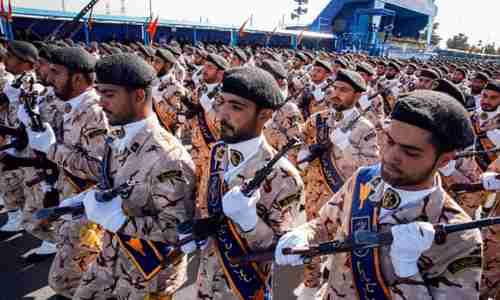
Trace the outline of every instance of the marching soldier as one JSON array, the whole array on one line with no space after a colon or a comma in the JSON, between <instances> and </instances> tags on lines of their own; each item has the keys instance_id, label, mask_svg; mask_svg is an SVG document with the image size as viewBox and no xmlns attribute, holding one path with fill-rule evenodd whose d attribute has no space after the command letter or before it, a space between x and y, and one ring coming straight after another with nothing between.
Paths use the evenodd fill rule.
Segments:
<instances>
[{"instance_id":1,"label":"marching soldier","mask_svg":"<svg viewBox=\"0 0 500 300\"><path fill-rule=\"evenodd\" d=\"M474 148L479 151L492 149L500 146L500 129L498 129L498 122L500 102L500 81L491 81L485 86L480 103L480 107L472 114L471 118L474 129L476 135L476 139L474 144ZM496 160L497 156L495 153L486 153L475 156L476 161L483 171L486 171L491 163Z\"/></svg>"},{"instance_id":2,"label":"marching soldier","mask_svg":"<svg viewBox=\"0 0 500 300\"><path fill-rule=\"evenodd\" d=\"M60 168L57 184L61 199L79 193L94 184L92 180L99 173L100 165L100 160L103 156L104 146L104 139L108 127L106 117L102 109L98 104L99 98L93 86L95 78L94 69L96 61L93 56L81 48L68 47L54 50L51 55L51 63L49 80L54 89L54 93L64 104L64 112L61 127L54 129L47 123L44 124L45 130L41 132L34 132L28 129L29 145L33 149L46 154L48 159L58 164ZM57 228L58 250L51 267L49 274L49 284L57 293L66 297L71 297L77 287L82 274L100 250L100 237L102 233L98 225L89 222L82 217L63 221ZM61 134L56 136L55 131Z\"/></svg>"},{"instance_id":3,"label":"marching soldier","mask_svg":"<svg viewBox=\"0 0 500 300\"><path fill-rule=\"evenodd\" d=\"M381 94L384 99L384 110L387 116L391 112L396 100L401 92L401 87L399 75L400 71L400 65L394 62L390 62L387 67L387 72L386 70L385 76L383 80L379 81L379 85L378 90Z\"/></svg>"},{"instance_id":4,"label":"marching soldier","mask_svg":"<svg viewBox=\"0 0 500 300\"><path fill-rule=\"evenodd\" d=\"M198 106L198 110L191 119L192 137L192 148L191 155L196 166L197 178L199 183L201 183L200 179L202 170L206 167L205 165L210 156L211 145L218 140L218 126L216 121L215 106L216 99L220 93L222 80L224 75L224 71L228 68L228 62L221 56L214 54L208 54L207 59L203 68L203 76L204 84L199 87L194 93L193 98L194 104ZM197 184L197 205L202 205L201 198L207 188L202 184Z\"/></svg>"},{"instance_id":5,"label":"marching soldier","mask_svg":"<svg viewBox=\"0 0 500 300\"><path fill-rule=\"evenodd\" d=\"M20 106L20 102L19 98L22 92L26 87L26 80L29 78L35 78L34 67L38 59L38 51L35 46L30 43L22 41L11 41L7 48L7 54L5 60L6 71L14 75L16 80L11 84L6 84L3 91L9 102L5 107L3 119L3 123L10 127L16 127L20 125L17 119L17 111ZM8 217L7 221L0 229L0 240L6 239L14 235L23 231L22 224L22 210L25 201L23 184L25 175L24 170L19 169L8 171L2 171L1 182L3 196ZM25 154L26 150L7 149L8 153L15 156L21 156ZM12 138L7 142L12 142Z\"/></svg>"},{"instance_id":6,"label":"marching soldier","mask_svg":"<svg viewBox=\"0 0 500 300\"><path fill-rule=\"evenodd\" d=\"M93 189L77 196L84 204L87 218L106 229L102 238L102 249L83 277L73 299L108 299L114 296L120 299L171 299L174 292L182 286L187 276L187 260L181 253L173 250L177 240L176 224L185 221L193 216L195 184L194 165L189 155L176 138L163 129L152 109L152 84L155 77L154 70L138 57L132 54L124 54L110 56L99 61L96 70L100 102L115 133L112 140L107 141L108 146L103 163L105 172L101 175L103 181L110 184L105 188L115 188L131 180L139 183L122 194L107 202L96 202L96 194L100 191ZM168 254L160 260L154 256L143 256L146 251L153 250L163 254L169 248Z\"/></svg>"},{"instance_id":7,"label":"marching soldier","mask_svg":"<svg viewBox=\"0 0 500 300\"><path fill-rule=\"evenodd\" d=\"M383 99L381 95L373 88L373 84L375 80L375 70L367 63L362 63L357 65L356 70L361 76L365 81L367 85L366 90L362 95L357 103L356 107L362 111L366 111L364 115L365 118L372 123L372 124L376 129L378 134L382 129L383 123L385 118L383 106Z\"/></svg>"},{"instance_id":8,"label":"marching soldier","mask_svg":"<svg viewBox=\"0 0 500 300\"><path fill-rule=\"evenodd\" d=\"M306 189L306 195L305 208L307 220L315 219L318 215L320 209L340 188L343 184L359 167L373 164L379 160L379 150L375 128L355 106L362 94L366 89L366 84L362 77L356 72L347 70L340 70L327 98L333 109L322 111L311 116L304 125L303 136L305 143L298 156L299 166L302 170ZM300 299L309 299L319 287L321 275L320 273L319 258L312 263L306 266L304 272L304 283L295 291ZM325 147L323 151L313 150L319 147Z\"/></svg>"},{"instance_id":9,"label":"marching soldier","mask_svg":"<svg viewBox=\"0 0 500 300\"><path fill-rule=\"evenodd\" d=\"M467 82L467 76L468 72L465 68L459 67L460 68L456 68L456 69L452 75L451 81L459 87L465 95L469 95L470 93L471 92Z\"/></svg>"},{"instance_id":10,"label":"marching soldier","mask_svg":"<svg viewBox=\"0 0 500 300\"><path fill-rule=\"evenodd\" d=\"M302 247L333 239L342 240L360 231L392 232L393 245L367 249L355 250L331 256L332 264L328 280L314 299L354 299L361 295L368 299L478 299L482 262L482 242L479 229L449 234L443 243L434 243L435 233L433 225L438 223L451 224L472 220L442 188L440 178L436 173L438 168L447 164L455 155L456 150L465 148L473 142L473 131L465 109L447 94L431 91L416 91L396 102L386 133L381 164L359 169L322 208L318 217L282 237L276 249L275 258L279 265L297 265L304 261L299 255L286 255L282 252L284 248Z\"/></svg>"},{"instance_id":11,"label":"marching soldier","mask_svg":"<svg viewBox=\"0 0 500 300\"><path fill-rule=\"evenodd\" d=\"M484 88L490 80L489 76L486 73L482 72L476 72L472 78L470 82L470 91L471 95L474 99L475 108L479 108L480 107L481 95Z\"/></svg>"},{"instance_id":12,"label":"marching soldier","mask_svg":"<svg viewBox=\"0 0 500 300\"><path fill-rule=\"evenodd\" d=\"M437 80L439 79L439 75L435 70L429 69L421 69L418 74L417 76L416 85L416 89L420 89L431 90L433 87L433 83Z\"/></svg>"},{"instance_id":13,"label":"marching soldier","mask_svg":"<svg viewBox=\"0 0 500 300\"><path fill-rule=\"evenodd\" d=\"M242 184L255 176L257 171L263 168L276 152L268 143L262 132L263 126L272 117L272 112L285 101L279 92L279 88L270 74L257 68L244 67L229 70L224 78L222 93L217 105L217 116L221 123L221 141L212 146L209 165L203 168L209 189L203 199L208 205L208 216L216 216L222 214L226 216L218 228L216 235L210 238L202 252L197 281L197 299L245 299L268 299L272 292L269 281L272 269L270 264L235 265L231 263L230 258L245 253L266 249L282 235L291 229L292 216L303 196L303 184L297 170L285 159L280 159L260 187L254 192L248 195L243 192Z\"/></svg>"}]
</instances>

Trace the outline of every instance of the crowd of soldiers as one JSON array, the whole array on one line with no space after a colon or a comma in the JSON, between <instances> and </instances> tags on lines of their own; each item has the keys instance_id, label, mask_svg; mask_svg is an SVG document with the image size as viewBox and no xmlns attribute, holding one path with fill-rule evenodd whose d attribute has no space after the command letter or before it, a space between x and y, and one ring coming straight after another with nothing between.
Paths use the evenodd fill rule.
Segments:
<instances>
[{"instance_id":1,"label":"crowd of soldiers","mask_svg":"<svg viewBox=\"0 0 500 300\"><path fill-rule=\"evenodd\" d=\"M40 239L42 245L24 260L30 264L53 258L48 283L61 299L172 299L187 280L188 257L200 258L193 299L272 299L275 276L273 265L303 265L303 282L293 291L298 299L500 299L500 228L490 227L453 232L437 243L437 224L459 224L500 215L496 191L500 190L500 160L496 160L500 145L500 65L483 61L465 62L438 58L427 61L380 58L360 54L250 47L244 48L198 44L181 46L174 41L167 44L75 43L70 40L34 43L13 40L0 47L2 93L0 97L1 170L0 189L8 219L0 229L0 241L24 231ZM391 233L391 242L376 247L352 248L329 255L301 255L289 250L304 249L332 240L345 241L358 236L360 232ZM271 251L272 258L238 262L233 259Z\"/></svg>"}]
</instances>

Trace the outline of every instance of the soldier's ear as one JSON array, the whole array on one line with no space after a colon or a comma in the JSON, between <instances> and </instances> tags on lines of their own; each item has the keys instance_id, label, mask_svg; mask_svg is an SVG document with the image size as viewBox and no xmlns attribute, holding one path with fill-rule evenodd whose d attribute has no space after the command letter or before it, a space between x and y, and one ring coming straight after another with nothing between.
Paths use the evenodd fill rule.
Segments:
<instances>
[{"instance_id":1,"label":"soldier's ear","mask_svg":"<svg viewBox=\"0 0 500 300\"><path fill-rule=\"evenodd\" d=\"M137 103L146 101L146 93L145 89L136 89L135 92L136 97L135 98Z\"/></svg>"},{"instance_id":2,"label":"soldier's ear","mask_svg":"<svg viewBox=\"0 0 500 300\"><path fill-rule=\"evenodd\" d=\"M452 151L450 152L446 152L442 154L441 154L436 163L437 168L443 168L447 166L450 161L454 160L456 155L456 151Z\"/></svg>"},{"instance_id":3,"label":"soldier's ear","mask_svg":"<svg viewBox=\"0 0 500 300\"><path fill-rule=\"evenodd\" d=\"M271 117L272 119L273 110L271 109L260 109L258 113L257 119L261 122L263 123L267 122Z\"/></svg>"}]
</instances>

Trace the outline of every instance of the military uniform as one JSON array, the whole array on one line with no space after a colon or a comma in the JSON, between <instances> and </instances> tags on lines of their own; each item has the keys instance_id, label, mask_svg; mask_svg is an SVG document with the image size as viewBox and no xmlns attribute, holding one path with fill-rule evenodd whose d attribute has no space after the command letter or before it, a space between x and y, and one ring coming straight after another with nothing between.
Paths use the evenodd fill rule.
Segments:
<instances>
[{"instance_id":1,"label":"military uniform","mask_svg":"<svg viewBox=\"0 0 500 300\"><path fill-rule=\"evenodd\" d=\"M342 185L344 181L352 175L357 168L375 163L379 160L379 147L377 141L377 137L374 126L364 117L359 117L359 111L355 108L342 112L337 112L333 110L323 111L312 116L304 125L303 136L306 146L317 144L325 144L329 142L330 134L337 128L342 128L357 118L352 126L349 138L350 145L342 150L334 143L329 150L313 161L305 168L303 176L306 189L306 196L305 207L307 220L311 220L317 217L320 209L337 191ZM315 263L310 264L305 267L304 284L306 288L318 288L320 283L319 259L315 259Z\"/></svg>"},{"instance_id":2,"label":"military uniform","mask_svg":"<svg viewBox=\"0 0 500 300\"><path fill-rule=\"evenodd\" d=\"M248 247L248 251L264 250L273 244L279 236L290 230L296 208L303 196L303 184L298 172L287 160L280 160L274 168L273 172L267 176L267 179L259 189L261 196L257 204L258 221L255 229L249 232L244 232L234 224L237 233ZM271 159L276 152L267 142L265 138L260 137L258 145L247 146L245 154L241 149L228 147L220 144L213 145L210 162L220 165L215 175L223 177L228 174L223 172L230 165L234 168L239 167L238 172L229 178L225 178L224 188L225 192L236 186L240 186L244 181L252 178L257 170L263 167L267 161ZM221 264L219 255L226 255L216 250L216 244L221 242L210 239L207 247L201 252L201 260L197 280L197 294L196 299L220 299L224 292L230 291L229 299L238 299L236 291L227 285L229 279L223 274L229 270ZM268 280L272 270L270 263L260 263L256 268L262 275L264 281ZM209 169L205 166L203 179L208 181L211 176ZM204 196L208 196L216 191L210 190Z\"/></svg>"},{"instance_id":3,"label":"military uniform","mask_svg":"<svg viewBox=\"0 0 500 300\"><path fill-rule=\"evenodd\" d=\"M63 133L58 138L58 142L50 147L47 158L61 166L57 187L60 192L61 200L76 194L91 186L91 180L96 178L100 171L100 160L103 156L104 148L104 139L108 127L105 115L98 103L99 98L93 88L85 93L69 101L64 104L65 113L63 117L62 130L54 130ZM71 296L77 287L83 272L94 259L100 249L100 240L102 233L98 226L80 217L70 221L65 221L57 228L57 235L58 251L53 261L49 275L49 284L59 294Z\"/></svg>"},{"instance_id":4,"label":"military uniform","mask_svg":"<svg viewBox=\"0 0 500 300\"><path fill-rule=\"evenodd\" d=\"M194 166L189 155L178 141L161 127L155 115L145 120L123 126L126 134L114 142L109 162L109 168L114 187L118 186L130 179L139 182L123 199L122 208L127 217L126 223L117 233L139 239L162 242L171 245L177 241L175 225L192 216L192 209L185 209L194 206ZM97 299L106 299L112 295L118 295L122 299L150 299L145 297L153 295L171 296L187 279L187 257L174 257L172 263L166 266L151 279L145 278L127 254L122 245L123 241L113 232L105 231L102 240L102 250L86 272L73 299L87 299L93 295ZM134 244L132 239L129 244ZM117 147L117 143L123 146ZM120 141L125 138L126 142Z\"/></svg>"},{"instance_id":5,"label":"military uniform","mask_svg":"<svg viewBox=\"0 0 500 300\"><path fill-rule=\"evenodd\" d=\"M487 127L491 120L495 120L495 118L498 114L498 110L494 112L484 112L480 107L471 115L471 119L476 135L476 140L474 146L475 150L490 150L500 145L500 129L495 129L486 131L482 129ZM490 154L479 155L475 157L476 161L482 170L485 171L488 167L498 156L494 153L488 153Z\"/></svg>"},{"instance_id":6,"label":"military uniform","mask_svg":"<svg viewBox=\"0 0 500 300\"><path fill-rule=\"evenodd\" d=\"M173 74L169 73L160 78L157 83L153 85L153 96L154 101L153 106L155 111L164 127L171 133L179 138L181 137L181 132L179 131L184 125L185 120L178 115L181 110L182 106L178 95L175 95L176 92L181 92L182 86L178 83Z\"/></svg>"}]
</instances>

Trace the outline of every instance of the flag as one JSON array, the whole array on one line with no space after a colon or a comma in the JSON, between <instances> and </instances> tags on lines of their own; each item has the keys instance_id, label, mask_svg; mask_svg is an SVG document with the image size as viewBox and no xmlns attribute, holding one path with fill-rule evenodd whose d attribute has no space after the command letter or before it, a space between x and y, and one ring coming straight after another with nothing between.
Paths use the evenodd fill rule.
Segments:
<instances>
[{"instance_id":1,"label":"flag","mask_svg":"<svg viewBox=\"0 0 500 300\"><path fill-rule=\"evenodd\" d=\"M306 27L305 27L302 32L301 31L297 37L297 45L298 47L301 43L303 38L304 33L309 29Z\"/></svg>"},{"instance_id":2,"label":"flag","mask_svg":"<svg viewBox=\"0 0 500 300\"><path fill-rule=\"evenodd\" d=\"M250 17L244 21L239 30L239 37L240 39L245 37L248 34L245 32L245 28L248 22L250 21L251 17Z\"/></svg>"},{"instance_id":3,"label":"flag","mask_svg":"<svg viewBox=\"0 0 500 300\"><path fill-rule=\"evenodd\" d=\"M8 3L8 12L7 21L12 22L12 11L11 0L9 0Z\"/></svg>"},{"instance_id":4,"label":"flag","mask_svg":"<svg viewBox=\"0 0 500 300\"><path fill-rule=\"evenodd\" d=\"M6 13L4 5L4 0L0 0L1 2L1 17L6 18Z\"/></svg>"},{"instance_id":5,"label":"flag","mask_svg":"<svg viewBox=\"0 0 500 300\"><path fill-rule=\"evenodd\" d=\"M159 17L157 17L148 25L147 32L149 33L151 44L154 40L154 37L156 33L158 25L159 19Z\"/></svg>"},{"instance_id":6,"label":"flag","mask_svg":"<svg viewBox=\"0 0 500 300\"><path fill-rule=\"evenodd\" d=\"M93 27L93 7L90 12L89 17L87 21L88 29L90 31L92 31Z\"/></svg>"}]
</instances>

